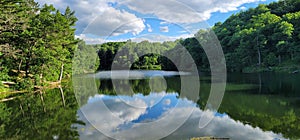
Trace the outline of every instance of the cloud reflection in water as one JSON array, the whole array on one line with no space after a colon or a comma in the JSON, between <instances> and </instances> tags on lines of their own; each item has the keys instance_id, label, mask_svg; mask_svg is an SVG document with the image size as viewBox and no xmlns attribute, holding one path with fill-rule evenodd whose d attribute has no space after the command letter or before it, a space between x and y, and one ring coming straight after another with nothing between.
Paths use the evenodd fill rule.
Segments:
<instances>
[{"instance_id":1,"label":"cloud reflection in water","mask_svg":"<svg viewBox=\"0 0 300 140\"><path fill-rule=\"evenodd\" d=\"M212 112L203 111L198 108L195 103L186 99L177 99L178 95L174 93L169 94L163 93L151 93L149 96L145 96L138 94L132 96L123 96L121 101L119 96L114 96L98 95L90 98L88 104L82 107L78 114L80 118L86 123L86 127L78 126L80 135L80 139L111 139L98 131L96 128L101 128L101 130L107 130L105 134L118 139L154 139L168 131L157 130L158 127L174 129L175 132L163 139L188 139L192 137L206 136L223 137L229 138L234 140L244 139L242 140L259 139L263 139L265 140L277 138L283 139L281 134L276 134L272 132L265 132L259 128L255 128L251 126L232 119L228 115L217 113L213 116L215 118L204 128L199 130L198 125L200 116L204 113L210 113ZM113 115L121 119L118 120L111 118L107 113L103 113L98 103L101 99L113 114ZM176 129L177 124L175 123L184 118L190 111L194 111L188 119L179 129ZM168 117L158 124L160 126L151 125L144 127L142 125L159 120L164 117ZM145 108L135 108L127 104L139 106L149 106ZM82 113L83 111L91 123L89 123ZM153 104L154 101L157 104Z\"/></svg>"}]
</instances>

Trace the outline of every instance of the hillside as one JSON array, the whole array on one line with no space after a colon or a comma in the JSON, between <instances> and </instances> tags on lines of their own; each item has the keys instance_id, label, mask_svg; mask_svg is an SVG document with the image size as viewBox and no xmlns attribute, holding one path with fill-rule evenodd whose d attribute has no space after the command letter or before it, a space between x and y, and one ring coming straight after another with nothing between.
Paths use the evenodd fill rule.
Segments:
<instances>
[{"instance_id":1,"label":"hillside","mask_svg":"<svg viewBox=\"0 0 300 140\"><path fill-rule=\"evenodd\" d=\"M289 72L297 72L300 68L300 12L300 0L286 0L282 1L274 2L268 5L259 5L258 7L249 9L230 16L226 21L217 23L210 29L205 30L201 29L194 37L175 41L176 42L153 43L146 41L139 43L134 43L130 41L126 42L112 42L99 45L91 45L95 48L99 50L98 54L100 59L100 65L98 70L109 70L114 57L119 48L126 48L130 51L130 58L124 58L124 61L132 59L137 62L131 67L134 69L152 69L175 70L177 69L167 60L158 56L159 55L150 54L145 57L138 58L137 55L140 51L149 49L164 50L159 54L168 53L173 53L177 46L182 45L190 52L200 71L209 71L209 64L206 55L201 46L202 39L207 33L213 31L217 36L220 42L226 57L227 70L233 72L257 72L266 71Z\"/></svg>"}]
</instances>

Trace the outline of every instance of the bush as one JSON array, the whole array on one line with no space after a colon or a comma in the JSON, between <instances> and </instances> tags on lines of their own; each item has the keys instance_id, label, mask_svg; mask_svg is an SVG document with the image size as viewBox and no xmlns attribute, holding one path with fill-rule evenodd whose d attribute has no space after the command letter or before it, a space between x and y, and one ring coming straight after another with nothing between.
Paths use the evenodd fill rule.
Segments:
<instances>
[{"instance_id":1,"label":"bush","mask_svg":"<svg viewBox=\"0 0 300 140\"><path fill-rule=\"evenodd\" d=\"M277 65L278 60L277 59L277 58L274 53L270 53L269 56L268 54L264 60L264 64L265 62L266 66L273 66Z\"/></svg>"},{"instance_id":2,"label":"bush","mask_svg":"<svg viewBox=\"0 0 300 140\"><path fill-rule=\"evenodd\" d=\"M7 68L3 68L1 69L0 70L0 81L4 81L9 80L8 69Z\"/></svg>"}]
</instances>

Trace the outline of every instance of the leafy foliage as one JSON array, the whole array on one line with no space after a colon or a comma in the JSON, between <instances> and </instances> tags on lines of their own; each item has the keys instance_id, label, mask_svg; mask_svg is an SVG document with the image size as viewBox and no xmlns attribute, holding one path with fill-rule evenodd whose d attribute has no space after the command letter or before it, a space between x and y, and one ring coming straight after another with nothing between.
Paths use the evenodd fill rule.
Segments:
<instances>
[{"instance_id":1,"label":"leafy foliage","mask_svg":"<svg viewBox=\"0 0 300 140\"><path fill-rule=\"evenodd\" d=\"M234 71L243 71L244 68L249 67L265 66L266 67L273 66L278 67L291 62L297 64L299 64L299 45L296 43L299 42L299 8L294 6L300 4L300 1L296 0L286 0L284 1L274 2L268 5L260 5L254 9L250 9L247 11L243 11L235 15L233 15L223 23L216 24L213 29L219 38L220 41L226 54L227 64L229 70Z\"/></svg>"},{"instance_id":2,"label":"leafy foliage","mask_svg":"<svg viewBox=\"0 0 300 140\"><path fill-rule=\"evenodd\" d=\"M74 35L75 30L73 27L77 20L70 8L67 8L63 14L51 5L45 5L41 7L32 0L2 0L0 6L1 11L0 14L0 53L0 68L1 72L0 81L8 80L12 80L19 83L26 82L22 79L26 77L34 80L36 76L42 79L42 80L53 81L58 79L61 67L64 63L64 75L70 73L71 67L71 60L73 56L73 52L76 46L77 41ZM16 72L11 72L15 70ZM10 78L6 77L10 76Z\"/></svg>"},{"instance_id":3,"label":"leafy foliage","mask_svg":"<svg viewBox=\"0 0 300 140\"><path fill-rule=\"evenodd\" d=\"M203 49L202 43L208 43L211 38L209 35L212 31L216 34L220 42L226 57L227 69L230 71L234 71L243 72L275 70L288 66L292 63L299 66L295 69L300 69L299 64L300 62L300 14L298 6L300 5L300 0L285 0L283 1L274 2L268 5L260 5L256 8L252 8L246 11L242 11L229 17L224 23L216 23L212 30L207 29L202 29L195 34L195 37L182 40L178 40L174 42L152 43L145 41L138 43L129 42L116 43L112 42L99 45L99 49L98 53L100 60L100 66L98 70L110 70L112 64L116 53L119 50L123 50L124 55L118 57L125 61L123 64L127 65L129 61L136 61L132 67L134 69L152 69L177 70L173 63L166 58L156 54L148 54L139 58L138 57L140 52L146 52L149 50L156 51L160 54L170 54L174 58L181 55L181 50L175 47L183 46L188 50L200 70L205 71L209 71L212 67L208 61L205 51L209 51L215 49L212 47ZM182 62L188 64L192 62ZM116 58L116 60L122 60L117 58Z\"/></svg>"}]
</instances>

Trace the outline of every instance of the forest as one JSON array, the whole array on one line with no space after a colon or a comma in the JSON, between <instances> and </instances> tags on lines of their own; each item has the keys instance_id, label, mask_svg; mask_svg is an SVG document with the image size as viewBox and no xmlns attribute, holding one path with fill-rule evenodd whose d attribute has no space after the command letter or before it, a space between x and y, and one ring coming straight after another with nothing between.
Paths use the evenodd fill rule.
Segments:
<instances>
[{"instance_id":1,"label":"forest","mask_svg":"<svg viewBox=\"0 0 300 140\"><path fill-rule=\"evenodd\" d=\"M299 71L300 67L300 0L284 0L271 3L267 5L262 4L257 7L242 11L229 17L226 21L217 23L210 29L200 29L193 38L179 39L175 41L159 42L154 42L144 41L137 43L130 40L123 42L111 42L95 45L90 45L81 40L75 38L75 26L77 19L74 11L67 7L63 13L51 5L45 5L41 6L32 0L1 0L0 5L0 47L0 92L5 92L9 88L17 90L24 89L31 89L51 84L51 82L59 80L62 77L67 78L72 76L72 61L74 57L75 49L81 50L79 54L75 54L81 57L87 62L91 61L89 55L96 55L100 58L93 70L93 71L83 69L74 73L73 74L85 73L106 70L110 70L112 65L117 60L124 61L118 69L125 69L129 64L131 69L177 70L174 64L167 58L162 55L167 54L171 54L175 58L182 53L178 47L183 46L188 50L197 65L199 71L210 71L210 65L201 43L205 42L209 33L213 32L218 37L225 55L227 70L230 72L245 72L243 73L270 71L280 72L295 73ZM183 66L188 66L192 62L187 62L182 59ZM154 52L150 54L142 55L149 51ZM116 54L121 51L118 55L116 59ZM77 60L73 60L76 65ZM129 62L134 62L131 66Z\"/></svg>"},{"instance_id":2,"label":"forest","mask_svg":"<svg viewBox=\"0 0 300 140\"><path fill-rule=\"evenodd\" d=\"M50 85L52 81L57 81L62 77L71 77L72 60L78 41L75 37L75 29L74 27L77 20L74 11L67 7L63 13L51 5L45 5L41 6L32 0L1 0L0 3L0 79L0 92L4 92L10 90L7 88L14 90L18 90L39 88L39 86L43 86Z\"/></svg>"},{"instance_id":3,"label":"forest","mask_svg":"<svg viewBox=\"0 0 300 140\"><path fill-rule=\"evenodd\" d=\"M185 47L192 56L200 71L210 71L210 65L202 46L201 47L201 42L205 42L205 37L211 32L215 33L220 42L225 55L227 70L230 72L242 72L247 73L269 71L294 73L299 71L300 67L300 12L300 0L284 0L265 5L262 4L255 8L251 8L246 11L242 11L229 17L224 23L218 22L210 29L200 29L193 38L179 39L173 42L168 41L163 43L143 41L139 43L135 43L130 41L124 42L112 42L96 45L87 45L91 48L98 50L98 55L100 60L98 70L110 70L112 63L117 52L126 52L122 57L124 61L131 61L132 59L136 62L130 67L133 69L149 69L172 70L176 70L176 67L166 58L161 55L166 54L179 54L177 47L181 45ZM149 54L138 58L139 54L146 50L150 50L155 52L158 54ZM85 46L84 43L80 45Z\"/></svg>"}]
</instances>

